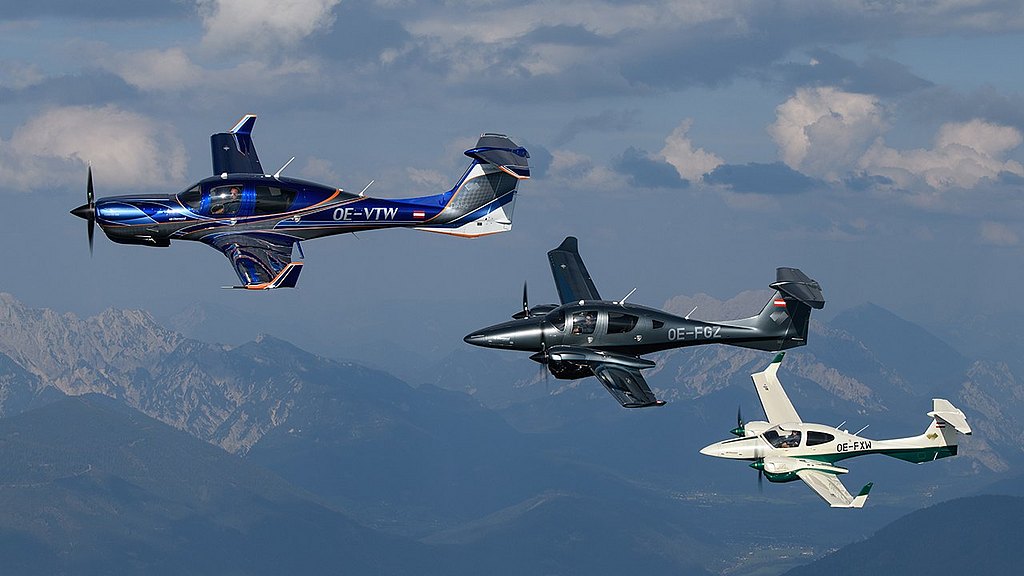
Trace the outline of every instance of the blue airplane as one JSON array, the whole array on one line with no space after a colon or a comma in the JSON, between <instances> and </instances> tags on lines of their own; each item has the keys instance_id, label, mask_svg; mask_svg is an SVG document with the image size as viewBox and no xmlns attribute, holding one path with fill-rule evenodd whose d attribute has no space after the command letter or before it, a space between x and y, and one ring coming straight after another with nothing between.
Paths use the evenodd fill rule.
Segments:
<instances>
[{"instance_id":1,"label":"blue airplane","mask_svg":"<svg viewBox=\"0 0 1024 576\"><path fill-rule=\"evenodd\" d=\"M518 182L529 177L528 152L502 134L483 133L475 146L464 153L472 159L469 167L451 190L437 195L398 199L384 199L349 193L337 188L280 175L288 163L272 175L264 173L251 136L257 115L245 115L230 131L211 135L213 174L175 195L147 195L117 196L94 200L92 171L90 165L87 184L87 203L70 211L87 221L90 253L92 249L95 224L115 243L165 247L173 240L198 240L222 252L231 262L242 284L233 288L260 290L295 286L304 262L300 241L338 234L385 228L410 228L465 237L475 237L510 231ZM297 250L299 258L293 258L293 248Z\"/></svg>"}]
</instances>

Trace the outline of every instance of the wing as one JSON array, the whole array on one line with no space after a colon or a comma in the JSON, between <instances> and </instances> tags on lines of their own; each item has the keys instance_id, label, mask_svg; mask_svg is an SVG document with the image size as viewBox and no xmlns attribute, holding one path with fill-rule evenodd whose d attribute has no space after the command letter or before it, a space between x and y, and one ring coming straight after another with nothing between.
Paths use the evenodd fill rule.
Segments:
<instances>
[{"instance_id":1,"label":"wing","mask_svg":"<svg viewBox=\"0 0 1024 576\"><path fill-rule=\"evenodd\" d=\"M260 174L264 173L259 160L251 135L256 119L256 114L247 114L232 129L224 133L216 133L211 136L211 149L213 165L213 171L214 175L241 173Z\"/></svg>"},{"instance_id":2,"label":"wing","mask_svg":"<svg viewBox=\"0 0 1024 576\"><path fill-rule=\"evenodd\" d=\"M548 252L549 260L555 284L562 304L584 300L602 300L578 252L578 240L571 236L565 239L560 246Z\"/></svg>"},{"instance_id":3,"label":"wing","mask_svg":"<svg viewBox=\"0 0 1024 576\"><path fill-rule=\"evenodd\" d=\"M295 239L284 235L264 233L239 233L235 234L212 235L202 241L221 251L231 262L242 284L235 288L258 289L268 289L286 287L294 287L302 266L302 261L292 261L292 249Z\"/></svg>"},{"instance_id":4,"label":"wing","mask_svg":"<svg viewBox=\"0 0 1024 576\"><path fill-rule=\"evenodd\" d=\"M622 406L628 408L634 408L665 405L664 401L657 399L638 369L603 363L591 367L595 376Z\"/></svg>"},{"instance_id":5,"label":"wing","mask_svg":"<svg viewBox=\"0 0 1024 576\"><path fill-rule=\"evenodd\" d=\"M786 423L799 423L801 420L777 377L777 372L785 353L781 351L764 371L751 375L755 389L759 397L767 419L771 425Z\"/></svg>"},{"instance_id":6,"label":"wing","mask_svg":"<svg viewBox=\"0 0 1024 576\"><path fill-rule=\"evenodd\" d=\"M803 481L832 507L843 508L862 508L865 502L873 483L867 483L856 498L852 496L835 474L811 469L803 469L796 472L797 476Z\"/></svg>"}]
</instances>

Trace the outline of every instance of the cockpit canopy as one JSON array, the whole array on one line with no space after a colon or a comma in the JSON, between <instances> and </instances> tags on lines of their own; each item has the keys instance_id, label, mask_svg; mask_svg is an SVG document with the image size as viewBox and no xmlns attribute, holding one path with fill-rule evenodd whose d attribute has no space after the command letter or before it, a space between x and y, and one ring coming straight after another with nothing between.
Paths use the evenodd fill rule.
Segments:
<instances>
[{"instance_id":1,"label":"cockpit canopy","mask_svg":"<svg viewBox=\"0 0 1024 576\"><path fill-rule=\"evenodd\" d=\"M256 185L240 183L229 183L221 184L215 181L198 183L177 195L179 202L188 209L198 214L212 216L250 216L268 215L286 212L292 208L299 191L289 186L281 185Z\"/></svg>"},{"instance_id":2,"label":"cockpit canopy","mask_svg":"<svg viewBox=\"0 0 1024 576\"><path fill-rule=\"evenodd\" d=\"M822 431L810 430L805 434L800 430L789 430L781 426L774 426L764 432L761 436L770 444L776 448L794 448L800 446L806 435L806 446L814 446L829 443L835 440L835 436L830 433Z\"/></svg>"}]
</instances>

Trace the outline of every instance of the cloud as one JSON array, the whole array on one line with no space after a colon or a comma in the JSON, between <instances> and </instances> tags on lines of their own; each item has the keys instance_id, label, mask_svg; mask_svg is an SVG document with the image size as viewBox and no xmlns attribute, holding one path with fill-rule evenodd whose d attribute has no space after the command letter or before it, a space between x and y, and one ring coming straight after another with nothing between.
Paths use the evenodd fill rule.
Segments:
<instances>
[{"instance_id":1,"label":"cloud","mask_svg":"<svg viewBox=\"0 0 1024 576\"><path fill-rule=\"evenodd\" d=\"M888 127L878 99L872 95L845 92L833 87L799 88L794 95L776 108L776 120L767 130L778 146L781 159L791 168L815 177L836 181L856 166L864 153Z\"/></svg>"},{"instance_id":2,"label":"cloud","mask_svg":"<svg viewBox=\"0 0 1024 576\"><path fill-rule=\"evenodd\" d=\"M988 221L983 221L980 227L980 235L983 243L996 246L1014 246L1019 244L1019 237L1014 231L1004 224Z\"/></svg>"},{"instance_id":3,"label":"cloud","mask_svg":"<svg viewBox=\"0 0 1024 576\"><path fill-rule=\"evenodd\" d=\"M55 184L84 184L85 164L92 163L98 189L111 187L132 188L183 184L186 166L185 147L174 134L171 126L159 123L139 114L121 109L112 104L103 107L75 106L52 108L30 119L14 131L9 141L0 141L0 179L19 189L51 188Z\"/></svg>"},{"instance_id":4,"label":"cloud","mask_svg":"<svg viewBox=\"0 0 1024 576\"><path fill-rule=\"evenodd\" d=\"M129 84L143 91L164 90L169 89L188 90L203 84L204 70L193 62L181 47L175 47L165 50L153 50L135 51L116 55L114 65L117 73Z\"/></svg>"},{"instance_id":5,"label":"cloud","mask_svg":"<svg viewBox=\"0 0 1024 576\"><path fill-rule=\"evenodd\" d=\"M869 56L859 63L823 49L816 49L808 51L808 60L804 63L789 62L773 65L769 73L778 74L785 81L795 87L824 86L841 87L843 91L888 96L897 95L932 87L932 83L912 73L906 65L883 57Z\"/></svg>"},{"instance_id":6,"label":"cloud","mask_svg":"<svg viewBox=\"0 0 1024 576\"><path fill-rule=\"evenodd\" d=\"M635 187L648 188L667 188L682 189L687 188L691 185L688 180L681 178L675 167L662 159L653 157L645 151L630 146L619 156L612 161L612 168L618 172L627 176L630 184Z\"/></svg>"},{"instance_id":7,"label":"cloud","mask_svg":"<svg viewBox=\"0 0 1024 576\"><path fill-rule=\"evenodd\" d=\"M221 52L251 49L262 50L292 46L313 33L330 28L334 21L333 9L341 0L196 0L205 33L202 43L205 47Z\"/></svg>"},{"instance_id":8,"label":"cloud","mask_svg":"<svg viewBox=\"0 0 1024 576\"><path fill-rule=\"evenodd\" d=\"M553 140L553 145L562 146L569 142L579 135L588 132L621 132L637 125L638 113L636 109L630 110L605 110L596 114L574 117L560 130Z\"/></svg>"},{"instance_id":9,"label":"cloud","mask_svg":"<svg viewBox=\"0 0 1024 576\"><path fill-rule=\"evenodd\" d=\"M704 176L704 182L711 185L722 185L737 193L775 195L794 194L809 191L819 184L813 179L792 169L779 161L771 164L751 163L739 165L733 164L723 164Z\"/></svg>"},{"instance_id":10,"label":"cloud","mask_svg":"<svg viewBox=\"0 0 1024 576\"><path fill-rule=\"evenodd\" d=\"M627 184L623 177L605 166L595 164L591 158L582 154L566 150L554 150L552 154L552 159L547 171L547 178L552 180L558 185L566 188L580 190L611 190L624 188Z\"/></svg>"},{"instance_id":11,"label":"cloud","mask_svg":"<svg viewBox=\"0 0 1024 576\"><path fill-rule=\"evenodd\" d=\"M688 180L699 180L701 176L713 170L724 162L720 157L701 148L695 148L687 136L689 130L692 125L692 119L686 119L677 126L665 141L665 147L661 150L661 154L669 164L675 168L681 178Z\"/></svg>"},{"instance_id":12,"label":"cloud","mask_svg":"<svg viewBox=\"0 0 1024 576\"><path fill-rule=\"evenodd\" d=\"M183 1L151 0L135 0L128 2L117 0L96 0L88 2L82 2L78 0L34 0L30 2L9 1L3 3L1 20L36 19L50 17L65 19L79 18L93 20L137 20L173 17L178 18L187 18L192 13L188 3Z\"/></svg>"},{"instance_id":13,"label":"cloud","mask_svg":"<svg viewBox=\"0 0 1024 576\"><path fill-rule=\"evenodd\" d=\"M1021 131L1013 127L997 125L976 119L968 122L944 124L940 127L932 149L900 150L888 147L879 137L859 161L859 166L865 171L887 177L902 187L909 188L921 181L932 189L973 188L984 179L1000 180L1004 173L1020 176L1024 174L1024 167L1017 161L1004 159L1007 153L1022 143Z\"/></svg>"}]
</instances>

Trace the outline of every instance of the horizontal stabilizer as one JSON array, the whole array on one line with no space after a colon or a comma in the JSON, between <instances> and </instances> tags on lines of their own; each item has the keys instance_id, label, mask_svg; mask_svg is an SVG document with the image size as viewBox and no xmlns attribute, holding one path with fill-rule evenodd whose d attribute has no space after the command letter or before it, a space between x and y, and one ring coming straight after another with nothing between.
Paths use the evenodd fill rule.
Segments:
<instances>
[{"instance_id":1,"label":"horizontal stabilizer","mask_svg":"<svg viewBox=\"0 0 1024 576\"><path fill-rule=\"evenodd\" d=\"M491 164L518 179L530 178L530 170L528 164L529 154L525 148L518 146L504 135L498 134L484 133L479 139L475 147L465 151L466 155L483 163Z\"/></svg>"},{"instance_id":2,"label":"horizontal stabilizer","mask_svg":"<svg viewBox=\"0 0 1024 576\"><path fill-rule=\"evenodd\" d=\"M806 276L800 269L780 267L777 271L777 280L770 287L815 309L822 309L825 304L825 300L820 285L814 280Z\"/></svg>"},{"instance_id":3,"label":"horizontal stabilizer","mask_svg":"<svg viewBox=\"0 0 1024 576\"><path fill-rule=\"evenodd\" d=\"M963 412L958 409L945 399L933 399L933 411L929 412L928 416L938 419L952 426L958 432L965 435L970 435L972 431Z\"/></svg>"},{"instance_id":4,"label":"horizontal stabilizer","mask_svg":"<svg viewBox=\"0 0 1024 576\"><path fill-rule=\"evenodd\" d=\"M247 114L229 132L217 133L211 136L211 149L213 165L213 171L214 175L243 173L252 174L264 174L251 135L256 119L256 114Z\"/></svg>"}]
</instances>

